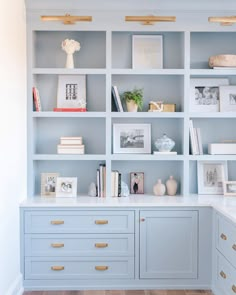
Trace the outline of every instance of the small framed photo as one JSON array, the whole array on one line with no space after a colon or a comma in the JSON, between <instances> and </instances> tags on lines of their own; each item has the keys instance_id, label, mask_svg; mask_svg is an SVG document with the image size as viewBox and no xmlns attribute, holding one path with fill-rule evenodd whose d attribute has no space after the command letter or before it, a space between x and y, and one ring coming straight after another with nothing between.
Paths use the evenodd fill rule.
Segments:
<instances>
[{"instance_id":1,"label":"small framed photo","mask_svg":"<svg viewBox=\"0 0 236 295\"><path fill-rule=\"evenodd\" d=\"M41 196L55 196L56 192L56 186L57 178L59 177L59 173L42 173L41 176Z\"/></svg>"},{"instance_id":2,"label":"small framed photo","mask_svg":"<svg viewBox=\"0 0 236 295\"><path fill-rule=\"evenodd\" d=\"M223 194L223 183L228 177L227 161L208 161L210 162L202 161L198 161L197 165L198 173L198 194Z\"/></svg>"},{"instance_id":3,"label":"small framed photo","mask_svg":"<svg viewBox=\"0 0 236 295\"><path fill-rule=\"evenodd\" d=\"M84 75L59 75L58 82L57 103L57 108L86 108L86 76Z\"/></svg>"},{"instance_id":4,"label":"small framed photo","mask_svg":"<svg viewBox=\"0 0 236 295\"><path fill-rule=\"evenodd\" d=\"M224 195L227 196L236 196L236 181L224 181L223 186Z\"/></svg>"},{"instance_id":5,"label":"small framed photo","mask_svg":"<svg viewBox=\"0 0 236 295\"><path fill-rule=\"evenodd\" d=\"M59 177L57 178L56 191L56 197L76 197L77 195L77 177Z\"/></svg>"},{"instance_id":6,"label":"small framed photo","mask_svg":"<svg viewBox=\"0 0 236 295\"><path fill-rule=\"evenodd\" d=\"M219 88L224 85L228 85L229 83L228 79L221 79L218 78L214 79L191 79L190 84L190 111L193 112L219 112L220 108L220 92Z\"/></svg>"},{"instance_id":7,"label":"small framed photo","mask_svg":"<svg viewBox=\"0 0 236 295\"><path fill-rule=\"evenodd\" d=\"M236 112L236 86L220 86L220 111L223 112Z\"/></svg>"},{"instance_id":8,"label":"small framed photo","mask_svg":"<svg viewBox=\"0 0 236 295\"><path fill-rule=\"evenodd\" d=\"M160 35L133 35L132 38L132 65L133 69L158 69L163 68L163 37Z\"/></svg>"},{"instance_id":9,"label":"small framed photo","mask_svg":"<svg viewBox=\"0 0 236 295\"><path fill-rule=\"evenodd\" d=\"M130 175L130 190L131 194L144 194L144 173L142 172L131 172Z\"/></svg>"},{"instance_id":10,"label":"small framed photo","mask_svg":"<svg viewBox=\"0 0 236 295\"><path fill-rule=\"evenodd\" d=\"M139 154L137 153L150 154L151 152L151 125L149 124L113 124L113 153L134 153Z\"/></svg>"}]
</instances>

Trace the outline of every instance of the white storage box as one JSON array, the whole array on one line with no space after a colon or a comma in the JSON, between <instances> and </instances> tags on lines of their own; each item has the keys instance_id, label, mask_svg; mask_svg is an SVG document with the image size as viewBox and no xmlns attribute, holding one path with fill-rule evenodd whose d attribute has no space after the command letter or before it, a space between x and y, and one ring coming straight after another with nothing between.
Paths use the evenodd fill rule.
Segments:
<instances>
[{"instance_id":1,"label":"white storage box","mask_svg":"<svg viewBox=\"0 0 236 295\"><path fill-rule=\"evenodd\" d=\"M213 144L208 144L208 153L214 155L232 155L236 154L236 143L211 143Z\"/></svg>"}]
</instances>

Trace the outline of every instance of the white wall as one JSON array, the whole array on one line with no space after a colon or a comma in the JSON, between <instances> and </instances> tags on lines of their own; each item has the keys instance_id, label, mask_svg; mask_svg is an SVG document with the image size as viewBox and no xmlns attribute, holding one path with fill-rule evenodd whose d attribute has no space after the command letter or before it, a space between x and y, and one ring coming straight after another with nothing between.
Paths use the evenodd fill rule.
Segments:
<instances>
[{"instance_id":1,"label":"white wall","mask_svg":"<svg viewBox=\"0 0 236 295\"><path fill-rule=\"evenodd\" d=\"M26 197L26 36L25 9L24 0L0 0L1 7L0 14L0 116L0 295L16 295L20 276L19 241L19 201Z\"/></svg>"}]
</instances>

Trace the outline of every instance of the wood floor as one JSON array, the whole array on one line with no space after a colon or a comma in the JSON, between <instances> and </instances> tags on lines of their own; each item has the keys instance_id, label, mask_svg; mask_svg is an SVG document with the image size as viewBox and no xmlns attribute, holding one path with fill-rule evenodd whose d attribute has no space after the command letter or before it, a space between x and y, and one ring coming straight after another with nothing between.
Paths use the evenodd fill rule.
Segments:
<instances>
[{"instance_id":1,"label":"wood floor","mask_svg":"<svg viewBox=\"0 0 236 295\"><path fill-rule=\"evenodd\" d=\"M212 295L214 294L210 291L196 290L142 290L125 290L127 291L121 290L113 290L111 291L27 291L22 294L25 295Z\"/></svg>"}]
</instances>

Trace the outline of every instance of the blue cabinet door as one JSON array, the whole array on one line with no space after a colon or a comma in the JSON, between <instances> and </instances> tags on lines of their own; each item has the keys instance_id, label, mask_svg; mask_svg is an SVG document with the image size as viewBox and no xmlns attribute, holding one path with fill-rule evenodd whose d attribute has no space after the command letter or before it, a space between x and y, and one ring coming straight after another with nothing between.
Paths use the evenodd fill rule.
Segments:
<instances>
[{"instance_id":1,"label":"blue cabinet door","mask_svg":"<svg viewBox=\"0 0 236 295\"><path fill-rule=\"evenodd\" d=\"M140 278L147 278L151 279L158 278L197 278L198 244L198 211L160 211L144 211L140 211Z\"/></svg>"}]
</instances>

